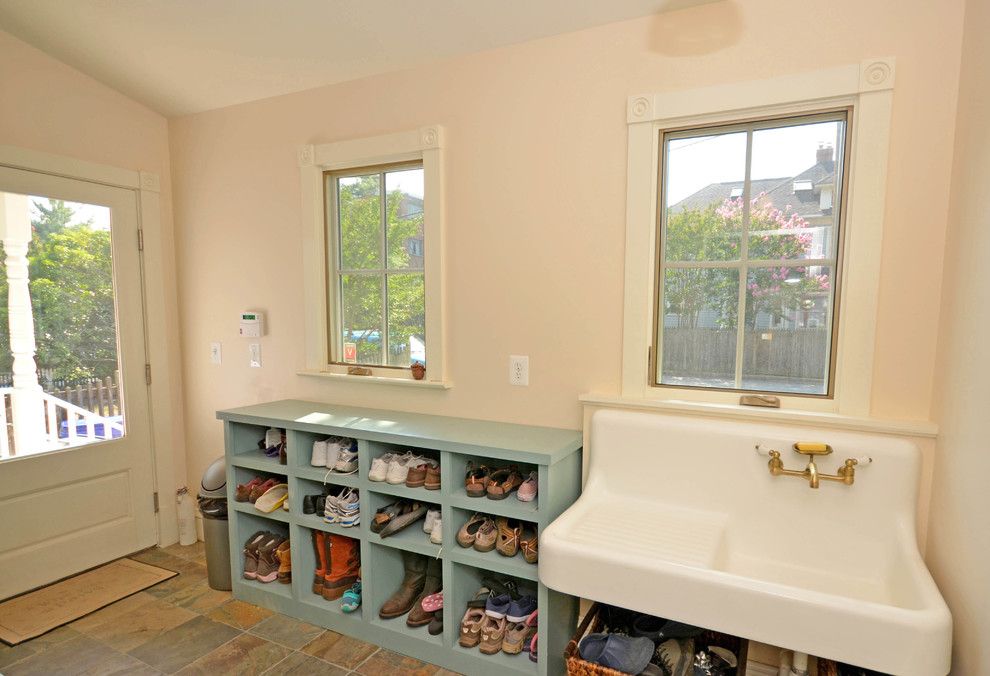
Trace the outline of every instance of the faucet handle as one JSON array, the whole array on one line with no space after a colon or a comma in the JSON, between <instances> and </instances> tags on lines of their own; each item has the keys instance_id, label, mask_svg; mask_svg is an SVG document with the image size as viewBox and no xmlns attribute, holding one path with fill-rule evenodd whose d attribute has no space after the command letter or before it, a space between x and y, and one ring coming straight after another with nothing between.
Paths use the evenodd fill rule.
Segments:
<instances>
[{"instance_id":1,"label":"faucet handle","mask_svg":"<svg viewBox=\"0 0 990 676\"><path fill-rule=\"evenodd\" d=\"M830 454L834 451L831 446L825 443L817 442L797 442L793 444L793 450L800 454L813 456L818 455L826 455Z\"/></svg>"}]
</instances>

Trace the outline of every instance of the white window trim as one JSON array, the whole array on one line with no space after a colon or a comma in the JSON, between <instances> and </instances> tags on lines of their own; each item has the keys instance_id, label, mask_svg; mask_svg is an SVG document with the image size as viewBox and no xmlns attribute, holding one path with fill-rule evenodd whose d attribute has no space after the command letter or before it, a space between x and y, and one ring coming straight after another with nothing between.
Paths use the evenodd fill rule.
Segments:
<instances>
[{"instance_id":1,"label":"white window trim","mask_svg":"<svg viewBox=\"0 0 990 676\"><path fill-rule=\"evenodd\" d=\"M890 124L894 81L894 58L864 60L861 64L752 82L735 83L690 90L631 96L627 105L628 143L622 398L629 400L687 401L724 405L738 403L739 393L650 385L649 351L652 345L660 139L662 129L687 127L766 116L798 114L836 107L853 106L851 125L851 150L845 162L849 185L843 236L842 262L834 392L834 399L779 395L783 408L868 417L871 397Z\"/></svg>"},{"instance_id":2,"label":"white window trim","mask_svg":"<svg viewBox=\"0 0 990 676\"><path fill-rule=\"evenodd\" d=\"M444 357L445 331L444 315L445 299L443 238L444 226L443 165L443 128L436 125L409 131L324 144L301 146L297 153L301 173L305 290L305 368L298 374L330 377L341 381L446 388L450 386L447 380ZM328 313L330 295L335 290L328 283L327 238L324 172L412 161L422 161L424 176L424 269L426 304L426 350L427 372L423 381L415 381L408 369L380 368L372 367L372 376L347 375L348 365L330 364L328 327L331 319Z\"/></svg>"}]
</instances>

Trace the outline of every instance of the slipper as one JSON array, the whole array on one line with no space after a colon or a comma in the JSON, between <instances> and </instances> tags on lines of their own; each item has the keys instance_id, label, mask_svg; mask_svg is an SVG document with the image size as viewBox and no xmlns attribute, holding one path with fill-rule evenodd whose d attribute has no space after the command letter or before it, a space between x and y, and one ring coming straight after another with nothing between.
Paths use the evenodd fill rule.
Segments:
<instances>
[{"instance_id":1,"label":"slipper","mask_svg":"<svg viewBox=\"0 0 990 676\"><path fill-rule=\"evenodd\" d=\"M288 492L288 485L284 483L274 485L270 488L255 501L255 507L260 511L266 513L270 513L280 508L287 498Z\"/></svg>"},{"instance_id":2,"label":"slipper","mask_svg":"<svg viewBox=\"0 0 990 676\"><path fill-rule=\"evenodd\" d=\"M402 510L402 500L397 502L387 505L376 510L371 527L372 532L378 533Z\"/></svg>"},{"instance_id":3,"label":"slipper","mask_svg":"<svg viewBox=\"0 0 990 676\"><path fill-rule=\"evenodd\" d=\"M362 583L359 581L353 584L351 588L344 592L341 599L341 610L346 613L350 613L355 611L361 606L362 598Z\"/></svg>"},{"instance_id":4,"label":"slipper","mask_svg":"<svg viewBox=\"0 0 990 676\"><path fill-rule=\"evenodd\" d=\"M412 502L404 505L400 514L392 518L379 532L380 537L384 538L400 531L420 519L424 518L428 509L425 504L417 502Z\"/></svg>"}]
</instances>

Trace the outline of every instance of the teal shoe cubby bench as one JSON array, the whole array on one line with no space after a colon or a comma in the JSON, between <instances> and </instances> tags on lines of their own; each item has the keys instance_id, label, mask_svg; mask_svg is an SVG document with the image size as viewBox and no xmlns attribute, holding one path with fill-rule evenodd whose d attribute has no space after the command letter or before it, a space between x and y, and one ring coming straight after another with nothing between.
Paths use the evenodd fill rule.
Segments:
<instances>
[{"instance_id":1,"label":"teal shoe cubby bench","mask_svg":"<svg viewBox=\"0 0 990 676\"><path fill-rule=\"evenodd\" d=\"M575 628L578 608L577 599L550 590L539 582L538 565L525 562L521 552L514 557L462 548L456 542L457 529L476 512L522 520L540 531L578 498L581 482L581 433L576 431L287 400L220 411L216 414L225 427L233 597L471 676L494 674L554 675L564 673L563 651ZM521 588L535 592L539 606L538 662L531 662L527 653L486 655L458 646L460 623L467 604L486 577L513 578ZM432 637L425 628L408 628L404 617L382 621L377 610L401 583L403 550L441 559L444 594L444 633ZM311 540L313 529L334 533L360 541L363 590L363 606L350 615L341 611L339 601L327 601L311 592L316 559ZM535 502L521 502L513 494L503 500L468 497L463 486L468 462L500 466L515 465L538 473L539 491ZM290 537L293 575L291 584L261 583L242 578L244 540L261 529ZM411 449L440 460L441 490L429 490L368 480L371 459L397 449ZM375 509L399 497L440 506L443 545L432 544L420 521L384 540L369 529ZM321 516L302 514L303 496L321 492L326 477L326 484L360 489L361 525L347 528L324 522ZM326 476L327 470L309 465L313 441L331 436L351 437L358 441L359 467L357 474ZM236 486L259 474L284 477L289 487L289 510L263 514L250 503L234 501ZM287 465L266 456L256 444L270 427L286 430Z\"/></svg>"}]
</instances>

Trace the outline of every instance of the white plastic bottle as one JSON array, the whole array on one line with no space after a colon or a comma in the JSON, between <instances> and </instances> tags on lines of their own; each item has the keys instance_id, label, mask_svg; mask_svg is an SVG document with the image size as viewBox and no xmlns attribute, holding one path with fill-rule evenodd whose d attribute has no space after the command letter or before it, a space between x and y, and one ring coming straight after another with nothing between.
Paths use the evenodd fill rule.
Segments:
<instances>
[{"instance_id":1,"label":"white plastic bottle","mask_svg":"<svg viewBox=\"0 0 990 676\"><path fill-rule=\"evenodd\" d=\"M192 545L197 542L197 536L195 524L195 511L192 498L189 496L187 487L178 488L176 495L178 518L179 544L185 546Z\"/></svg>"}]
</instances>

